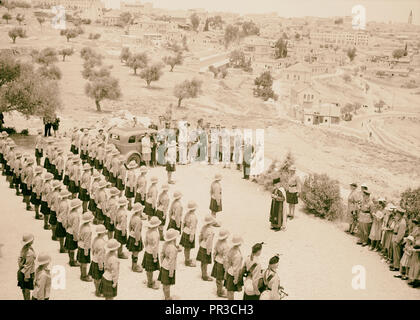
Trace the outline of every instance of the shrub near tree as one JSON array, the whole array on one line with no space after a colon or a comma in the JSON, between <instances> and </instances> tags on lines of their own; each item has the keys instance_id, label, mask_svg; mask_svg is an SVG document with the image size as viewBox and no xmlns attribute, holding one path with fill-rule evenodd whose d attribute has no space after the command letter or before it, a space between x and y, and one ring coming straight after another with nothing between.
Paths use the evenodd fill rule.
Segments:
<instances>
[{"instance_id":1,"label":"shrub near tree","mask_svg":"<svg viewBox=\"0 0 420 320\"><path fill-rule=\"evenodd\" d=\"M400 206L406 210L409 215L410 219L411 219L415 218L420 219L420 187L416 187L418 188L412 189L410 188L401 193L401 195Z\"/></svg>"},{"instance_id":2,"label":"shrub near tree","mask_svg":"<svg viewBox=\"0 0 420 320\"><path fill-rule=\"evenodd\" d=\"M183 61L183 58L181 53L176 54L178 55L172 56L166 56L163 58L163 62L168 65L170 66L170 72L173 72L174 67L177 65L182 65Z\"/></svg>"},{"instance_id":3,"label":"shrub near tree","mask_svg":"<svg viewBox=\"0 0 420 320\"><path fill-rule=\"evenodd\" d=\"M5 13L4 15L3 13L2 19L6 20L7 25L9 21L10 20L12 19L12 17L9 13Z\"/></svg>"},{"instance_id":4,"label":"shrub near tree","mask_svg":"<svg viewBox=\"0 0 420 320\"><path fill-rule=\"evenodd\" d=\"M181 83L176 85L174 89L174 96L179 99L178 100L178 107L181 107L182 100L187 99L199 97L197 96L202 93L201 92L202 81L201 81L197 79L190 80L192 81L186 80Z\"/></svg>"},{"instance_id":5,"label":"shrub near tree","mask_svg":"<svg viewBox=\"0 0 420 320\"><path fill-rule=\"evenodd\" d=\"M269 71L265 71L258 77L253 81L256 86L253 90L255 96L260 97L261 97L266 101L269 99L277 100L278 96L276 95L272 89L273 79L271 74Z\"/></svg>"},{"instance_id":6,"label":"shrub near tree","mask_svg":"<svg viewBox=\"0 0 420 320\"><path fill-rule=\"evenodd\" d=\"M75 29L65 29L60 31L60 35L66 37L67 41L68 43L70 39L76 38L79 34L77 30Z\"/></svg>"},{"instance_id":7,"label":"shrub near tree","mask_svg":"<svg viewBox=\"0 0 420 320\"><path fill-rule=\"evenodd\" d=\"M131 53L129 48L127 47L123 47L120 54L120 61L123 63L127 63L128 59L131 57Z\"/></svg>"},{"instance_id":8,"label":"shrub near tree","mask_svg":"<svg viewBox=\"0 0 420 320\"><path fill-rule=\"evenodd\" d=\"M37 69L37 73L38 73L43 77L47 78L51 80L60 80L62 77L62 73L60 69L55 65L47 66L48 65L44 65Z\"/></svg>"},{"instance_id":9,"label":"shrub near tree","mask_svg":"<svg viewBox=\"0 0 420 320\"><path fill-rule=\"evenodd\" d=\"M160 63L156 63L143 69L140 74L140 77L145 80L148 87L150 87L151 82L156 81L158 81L163 74L162 70L164 66Z\"/></svg>"},{"instance_id":10,"label":"shrub near tree","mask_svg":"<svg viewBox=\"0 0 420 320\"><path fill-rule=\"evenodd\" d=\"M59 50L58 54L62 56L62 61L64 62L66 57L69 56L73 55L74 51L74 49L72 48L64 48L60 50Z\"/></svg>"},{"instance_id":11,"label":"shrub near tree","mask_svg":"<svg viewBox=\"0 0 420 320\"><path fill-rule=\"evenodd\" d=\"M14 44L16 43L16 39L19 37L20 38L25 38L26 36L26 32L20 27L16 27L14 28L8 32L9 37L11 38Z\"/></svg>"},{"instance_id":12,"label":"shrub near tree","mask_svg":"<svg viewBox=\"0 0 420 320\"><path fill-rule=\"evenodd\" d=\"M149 61L149 59L146 53L139 53L130 56L127 61L127 66L128 66L133 69L135 76L137 73L137 69L146 67Z\"/></svg>"},{"instance_id":13,"label":"shrub near tree","mask_svg":"<svg viewBox=\"0 0 420 320\"><path fill-rule=\"evenodd\" d=\"M329 220L334 220L341 217L343 215L344 209L340 193L339 182L330 178L325 174L310 174L305 180L302 186L301 194L301 198L304 203L307 210L311 213Z\"/></svg>"}]
</instances>

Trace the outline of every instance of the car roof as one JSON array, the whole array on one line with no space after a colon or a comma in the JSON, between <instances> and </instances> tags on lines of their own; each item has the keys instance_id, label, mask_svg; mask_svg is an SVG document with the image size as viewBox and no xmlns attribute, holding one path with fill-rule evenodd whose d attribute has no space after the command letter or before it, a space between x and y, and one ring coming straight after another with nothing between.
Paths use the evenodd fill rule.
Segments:
<instances>
[{"instance_id":1,"label":"car roof","mask_svg":"<svg viewBox=\"0 0 420 320\"><path fill-rule=\"evenodd\" d=\"M130 126L118 127L117 127L110 130L110 133L112 133L124 136L139 134L143 134L147 132L152 133L152 132L156 132L156 130L144 127L144 126L139 125L135 127Z\"/></svg>"}]
</instances>

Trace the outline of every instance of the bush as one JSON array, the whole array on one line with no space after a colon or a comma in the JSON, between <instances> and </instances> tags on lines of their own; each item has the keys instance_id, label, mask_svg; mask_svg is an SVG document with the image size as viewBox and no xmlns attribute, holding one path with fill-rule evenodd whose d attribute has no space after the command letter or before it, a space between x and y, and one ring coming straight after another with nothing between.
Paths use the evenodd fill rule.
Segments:
<instances>
[{"instance_id":1,"label":"bush","mask_svg":"<svg viewBox=\"0 0 420 320\"><path fill-rule=\"evenodd\" d=\"M413 218L420 218L420 187L419 187L415 189L410 188L401 193L401 195L400 206L405 209L408 213L410 219Z\"/></svg>"},{"instance_id":2,"label":"bush","mask_svg":"<svg viewBox=\"0 0 420 320\"><path fill-rule=\"evenodd\" d=\"M26 136L28 136L29 132L28 133L28 129L25 129L21 130L20 134Z\"/></svg>"},{"instance_id":3,"label":"bush","mask_svg":"<svg viewBox=\"0 0 420 320\"><path fill-rule=\"evenodd\" d=\"M14 134L16 134L16 131L14 127L4 127L3 126L2 131L6 131L9 135Z\"/></svg>"},{"instance_id":4,"label":"bush","mask_svg":"<svg viewBox=\"0 0 420 320\"><path fill-rule=\"evenodd\" d=\"M342 216L344 211L344 208L340 193L339 181L330 179L327 174L310 174L305 180L302 186L301 194L301 198L305 204L306 208L309 212L326 219L330 220L334 220Z\"/></svg>"},{"instance_id":5,"label":"bush","mask_svg":"<svg viewBox=\"0 0 420 320\"><path fill-rule=\"evenodd\" d=\"M280 178L281 184L283 188L287 189L288 181L291 175L289 168L296 162L293 156L289 151L282 163L280 160L273 160L267 170L258 177L257 181L260 185L264 185L264 188L271 191L273 187L273 179Z\"/></svg>"}]
</instances>

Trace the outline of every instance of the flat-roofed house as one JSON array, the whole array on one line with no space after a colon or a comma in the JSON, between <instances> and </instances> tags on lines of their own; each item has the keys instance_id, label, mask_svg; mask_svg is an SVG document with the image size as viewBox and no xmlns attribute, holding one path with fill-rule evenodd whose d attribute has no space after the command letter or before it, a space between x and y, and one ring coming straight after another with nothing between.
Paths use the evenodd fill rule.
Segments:
<instances>
[{"instance_id":1,"label":"flat-roofed house","mask_svg":"<svg viewBox=\"0 0 420 320\"><path fill-rule=\"evenodd\" d=\"M338 124L340 121L340 115L341 117L340 109L336 104L325 103L318 106L312 107L313 108L304 109L304 124L309 125L316 125L325 124L323 125Z\"/></svg>"}]
</instances>

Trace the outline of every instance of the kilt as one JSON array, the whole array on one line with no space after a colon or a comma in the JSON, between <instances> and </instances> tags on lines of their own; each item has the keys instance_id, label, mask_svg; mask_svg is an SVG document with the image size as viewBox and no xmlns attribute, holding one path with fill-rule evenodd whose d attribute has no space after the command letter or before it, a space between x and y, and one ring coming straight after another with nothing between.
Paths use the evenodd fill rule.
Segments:
<instances>
[{"instance_id":1,"label":"kilt","mask_svg":"<svg viewBox=\"0 0 420 320\"><path fill-rule=\"evenodd\" d=\"M140 193L136 193L135 195L135 199L134 202L136 203L140 203L144 206L145 206L145 202L146 201L142 200L142 195Z\"/></svg>"},{"instance_id":2,"label":"kilt","mask_svg":"<svg viewBox=\"0 0 420 320\"><path fill-rule=\"evenodd\" d=\"M286 191L286 199L287 203L292 204L298 204L298 199L297 192L294 192L292 193L288 191Z\"/></svg>"},{"instance_id":3,"label":"kilt","mask_svg":"<svg viewBox=\"0 0 420 320\"><path fill-rule=\"evenodd\" d=\"M44 161L44 168L48 170L50 170L51 165L48 157L46 157Z\"/></svg>"},{"instance_id":4,"label":"kilt","mask_svg":"<svg viewBox=\"0 0 420 320\"><path fill-rule=\"evenodd\" d=\"M89 271L88 274L95 280L99 280L101 279L104 272L104 270L100 270L99 267L98 263L92 261L90 265Z\"/></svg>"},{"instance_id":5,"label":"kilt","mask_svg":"<svg viewBox=\"0 0 420 320\"><path fill-rule=\"evenodd\" d=\"M78 245L76 241L74 240L73 235L67 232L66 235L65 244L65 248L68 250L76 250L78 247Z\"/></svg>"},{"instance_id":6,"label":"kilt","mask_svg":"<svg viewBox=\"0 0 420 320\"><path fill-rule=\"evenodd\" d=\"M245 293L244 292L243 300L258 300L260 299L260 295L248 295Z\"/></svg>"},{"instance_id":7,"label":"kilt","mask_svg":"<svg viewBox=\"0 0 420 320\"><path fill-rule=\"evenodd\" d=\"M61 222L57 222L56 231L55 230L56 236L56 237L61 238L67 237L66 236L66 231Z\"/></svg>"},{"instance_id":8,"label":"kilt","mask_svg":"<svg viewBox=\"0 0 420 320\"><path fill-rule=\"evenodd\" d=\"M128 239L126 246L129 251L132 252L139 252L143 250L143 244L142 239L140 239L138 245L135 245L136 239L130 236Z\"/></svg>"},{"instance_id":9,"label":"kilt","mask_svg":"<svg viewBox=\"0 0 420 320\"><path fill-rule=\"evenodd\" d=\"M73 194L80 192L79 191L76 185L75 181L71 180L70 179L69 186L69 192L71 192Z\"/></svg>"},{"instance_id":10,"label":"kilt","mask_svg":"<svg viewBox=\"0 0 420 320\"><path fill-rule=\"evenodd\" d=\"M50 207L49 209L48 205L46 201L41 201L41 210L40 210L42 214L47 215L51 214L50 213Z\"/></svg>"},{"instance_id":11,"label":"kilt","mask_svg":"<svg viewBox=\"0 0 420 320\"><path fill-rule=\"evenodd\" d=\"M15 174L13 174L13 183L17 185L21 183L21 181L20 177L19 177Z\"/></svg>"},{"instance_id":12,"label":"kilt","mask_svg":"<svg viewBox=\"0 0 420 320\"><path fill-rule=\"evenodd\" d=\"M171 229L171 228L176 230L180 232L181 232L181 228L180 227L178 228L176 224L176 221L172 219L170 219L167 229L167 230Z\"/></svg>"},{"instance_id":13,"label":"kilt","mask_svg":"<svg viewBox=\"0 0 420 320\"><path fill-rule=\"evenodd\" d=\"M175 164L173 164L167 163L166 166L166 171L171 172L172 172L176 171Z\"/></svg>"},{"instance_id":14,"label":"kilt","mask_svg":"<svg viewBox=\"0 0 420 320\"><path fill-rule=\"evenodd\" d=\"M131 192L129 187L126 187L125 190L125 194L126 198L130 199L133 198L134 198L134 190L132 191Z\"/></svg>"},{"instance_id":15,"label":"kilt","mask_svg":"<svg viewBox=\"0 0 420 320\"><path fill-rule=\"evenodd\" d=\"M70 182L69 176L67 175L64 176L63 184L67 186L69 186Z\"/></svg>"},{"instance_id":16,"label":"kilt","mask_svg":"<svg viewBox=\"0 0 420 320\"><path fill-rule=\"evenodd\" d=\"M110 172L109 175L109 182L113 184L117 183L116 182L116 178L112 172Z\"/></svg>"},{"instance_id":17,"label":"kilt","mask_svg":"<svg viewBox=\"0 0 420 320\"><path fill-rule=\"evenodd\" d=\"M102 209L96 207L95 212L95 216L98 220L103 221L105 221L106 218L104 214L103 213Z\"/></svg>"},{"instance_id":18,"label":"kilt","mask_svg":"<svg viewBox=\"0 0 420 320\"><path fill-rule=\"evenodd\" d=\"M52 210L50 210L49 223L49 224L53 225L53 226L57 224L57 219L56 212Z\"/></svg>"},{"instance_id":19,"label":"kilt","mask_svg":"<svg viewBox=\"0 0 420 320\"><path fill-rule=\"evenodd\" d=\"M6 175L10 176L11 174L11 170L9 165L7 163L5 166L5 171Z\"/></svg>"},{"instance_id":20,"label":"kilt","mask_svg":"<svg viewBox=\"0 0 420 320\"><path fill-rule=\"evenodd\" d=\"M106 177L109 177L109 173L108 169L104 166L103 165L103 170L102 174Z\"/></svg>"},{"instance_id":21,"label":"kilt","mask_svg":"<svg viewBox=\"0 0 420 320\"><path fill-rule=\"evenodd\" d=\"M152 208L152 204L151 204L147 202L145 202L145 206L144 213L150 217L155 215L155 209Z\"/></svg>"},{"instance_id":22,"label":"kilt","mask_svg":"<svg viewBox=\"0 0 420 320\"><path fill-rule=\"evenodd\" d=\"M57 171L56 170L55 179L61 181L63 178L63 173L60 173Z\"/></svg>"},{"instance_id":23,"label":"kilt","mask_svg":"<svg viewBox=\"0 0 420 320\"><path fill-rule=\"evenodd\" d=\"M54 176L55 177L57 173L57 170L55 165L54 164L50 164L50 171Z\"/></svg>"},{"instance_id":24,"label":"kilt","mask_svg":"<svg viewBox=\"0 0 420 320\"><path fill-rule=\"evenodd\" d=\"M204 248L200 246L199 250L197 254L196 260L201 262L205 264L211 264L211 254L207 254L207 250Z\"/></svg>"},{"instance_id":25,"label":"kilt","mask_svg":"<svg viewBox=\"0 0 420 320\"><path fill-rule=\"evenodd\" d=\"M162 284L163 285L174 285L175 283L175 276L176 272L175 270L172 277L169 277L169 271L162 267L161 266L159 274L158 279Z\"/></svg>"},{"instance_id":26,"label":"kilt","mask_svg":"<svg viewBox=\"0 0 420 320\"><path fill-rule=\"evenodd\" d=\"M156 262L153 261L153 255L149 253L145 252L144 255L142 263L142 267L148 272L152 272L160 269L159 259L158 257Z\"/></svg>"},{"instance_id":27,"label":"kilt","mask_svg":"<svg viewBox=\"0 0 420 320\"><path fill-rule=\"evenodd\" d=\"M87 156L88 158L86 151L81 151L80 156L81 160L87 160Z\"/></svg>"},{"instance_id":28,"label":"kilt","mask_svg":"<svg viewBox=\"0 0 420 320\"><path fill-rule=\"evenodd\" d=\"M232 275L228 274L226 275L226 279L224 282L224 286L226 287L227 291L231 291L236 292L242 291L243 281L243 279L239 279L237 284L234 284L234 278Z\"/></svg>"},{"instance_id":29,"label":"kilt","mask_svg":"<svg viewBox=\"0 0 420 320\"><path fill-rule=\"evenodd\" d=\"M212 198L211 199L209 209L213 212L218 212L222 211L222 204L218 205L216 200Z\"/></svg>"},{"instance_id":30,"label":"kilt","mask_svg":"<svg viewBox=\"0 0 420 320\"><path fill-rule=\"evenodd\" d=\"M90 250L89 248L88 253L87 257L84 253L84 249L78 247L77 257L77 261L80 263L90 263L91 259L90 258Z\"/></svg>"},{"instance_id":31,"label":"kilt","mask_svg":"<svg viewBox=\"0 0 420 320\"><path fill-rule=\"evenodd\" d=\"M106 298L112 298L117 296L117 292L118 284L115 288L112 286L113 284L112 280L106 280L103 276L99 285L98 291Z\"/></svg>"},{"instance_id":32,"label":"kilt","mask_svg":"<svg viewBox=\"0 0 420 320\"><path fill-rule=\"evenodd\" d=\"M115 229L115 234L114 236L117 241L121 244L123 244L123 245L127 243L127 235L122 236L122 231L117 229Z\"/></svg>"},{"instance_id":33,"label":"kilt","mask_svg":"<svg viewBox=\"0 0 420 320\"><path fill-rule=\"evenodd\" d=\"M184 232L183 231L180 241L180 245L187 249L191 249L195 248L195 236L193 241L190 241L190 235Z\"/></svg>"},{"instance_id":34,"label":"kilt","mask_svg":"<svg viewBox=\"0 0 420 320\"><path fill-rule=\"evenodd\" d=\"M90 157L88 157L88 161L89 165L93 167L94 165L94 158Z\"/></svg>"},{"instance_id":35,"label":"kilt","mask_svg":"<svg viewBox=\"0 0 420 320\"><path fill-rule=\"evenodd\" d=\"M22 183L21 186L23 195L26 196L32 195L31 194L31 189L28 189L28 187L26 183Z\"/></svg>"},{"instance_id":36,"label":"kilt","mask_svg":"<svg viewBox=\"0 0 420 320\"><path fill-rule=\"evenodd\" d=\"M95 159L94 162L94 167L98 170L102 170L103 168L103 164L97 159Z\"/></svg>"},{"instance_id":37,"label":"kilt","mask_svg":"<svg viewBox=\"0 0 420 320\"><path fill-rule=\"evenodd\" d=\"M122 179L121 178L117 178L116 185L117 189L121 191L124 191L125 190L125 186Z\"/></svg>"},{"instance_id":38,"label":"kilt","mask_svg":"<svg viewBox=\"0 0 420 320\"><path fill-rule=\"evenodd\" d=\"M89 201L90 199L90 197L87 192L87 189L85 189L81 187L80 186L79 191L80 189L78 197L81 201Z\"/></svg>"},{"instance_id":39,"label":"kilt","mask_svg":"<svg viewBox=\"0 0 420 320\"><path fill-rule=\"evenodd\" d=\"M110 217L104 216L104 226L105 226L107 230L111 232L115 230L115 228L113 224L112 225Z\"/></svg>"},{"instance_id":40,"label":"kilt","mask_svg":"<svg viewBox=\"0 0 420 320\"><path fill-rule=\"evenodd\" d=\"M4 158L3 153L0 153L0 163L4 164L2 163L4 163Z\"/></svg>"},{"instance_id":41,"label":"kilt","mask_svg":"<svg viewBox=\"0 0 420 320\"><path fill-rule=\"evenodd\" d=\"M166 222L166 218L165 220L163 212L162 210L157 210L156 209L155 214L159 219L161 222L161 226L164 226Z\"/></svg>"},{"instance_id":42,"label":"kilt","mask_svg":"<svg viewBox=\"0 0 420 320\"><path fill-rule=\"evenodd\" d=\"M40 205L41 203L41 199L39 198L38 200L36 193L32 192L30 202L34 205Z\"/></svg>"},{"instance_id":43,"label":"kilt","mask_svg":"<svg viewBox=\"0 0 420 320\"><path fill-rule=\"evenodd\" d=\"M90 198L89 201L88 208L95 216L96 212L96 208L97 208L96 204L94 200Z\"/></svg>"},{"instance_id":44,"label":"kilt","mask_svg":"<svg viewBox=\"0 0 420 320\"><path fill-rule=\"evenodd\" d=\"M40 151L36 149L35 152L35 157L38 158L42 158L43 156L43 151Z\"/></svg>"},{"instance_id":45,"label":"kilt","mask_svg":"<svg viewBox=\"0 0 420 320\"><path fill-rule=\"evenodd\" d=\"M75 145L72 144L70 150L70 152L74 153L72 154L77 154L76 148Z\"/></svg>"},{"instance_id":46,"label":"kilt","mask_svg":"<svg viewBox=\"0 0 420 320\"><path fill-rule=\"evenodd\" d=\"M18 271L17 275L17 279L18 283L17 286L19 286L22 290L25 289L33 290L34 288L34 273L31 274L29 279L25 281L24 277L24 273L23 273L20 271Z\"/></svg>"},{"instance_id":47,"label":"kilt","mask_svg":"<svg viewBox=\"0 0 420 320\"><path fill-rule=\"evenodd\" d=\"M225 270L223 264L221 264L215 261L212 269L211 276L215 278L215 279L220 281L224 280Z\"/></svg>"}]
</instances>

